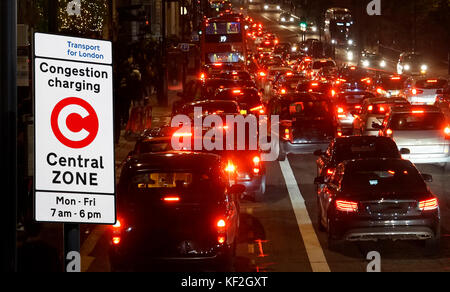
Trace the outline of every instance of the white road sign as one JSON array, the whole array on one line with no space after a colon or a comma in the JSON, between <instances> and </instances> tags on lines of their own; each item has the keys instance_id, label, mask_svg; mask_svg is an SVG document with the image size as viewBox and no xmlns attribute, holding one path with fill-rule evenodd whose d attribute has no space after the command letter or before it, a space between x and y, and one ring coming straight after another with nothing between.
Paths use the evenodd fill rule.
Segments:
<instances>
[{"instance_id":1,"label":"white road sign","mask_svg":"<svg viewBox=\"0 0 450 292\"><path fill-rule=\"evenodd\" d=\"M35 39L34 80L35 91L35 220L41 222L114 224L116 220L115 207L115 171L113 113L113 79L111 43L103 41L41 34L37 32ZM82 44L91 51L96 51L102 58L92 58L85 55L71 55L67 51L71 44Z\"/></svg>"}]
</instances>

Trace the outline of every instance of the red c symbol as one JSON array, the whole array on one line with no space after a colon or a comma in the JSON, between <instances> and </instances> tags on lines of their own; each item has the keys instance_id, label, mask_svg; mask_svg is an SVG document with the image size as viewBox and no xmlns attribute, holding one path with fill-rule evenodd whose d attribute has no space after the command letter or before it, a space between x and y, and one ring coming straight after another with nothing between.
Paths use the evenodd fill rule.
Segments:
<instances>
[{"instance_id":1,"label":"red c symbol","mask_svg":"<svg viewBox=\"0 0 450 292\"><path fill-rule=\"evenodd\" d=\"M92 106L84 100L79 98L71 97L63 100L58 103L53 110L51 117L51 126L56 138L64 145L70 148L79 149L89 146L95 139L98 133L99 125L98 117Z\"/></svg>"}]
</instances>

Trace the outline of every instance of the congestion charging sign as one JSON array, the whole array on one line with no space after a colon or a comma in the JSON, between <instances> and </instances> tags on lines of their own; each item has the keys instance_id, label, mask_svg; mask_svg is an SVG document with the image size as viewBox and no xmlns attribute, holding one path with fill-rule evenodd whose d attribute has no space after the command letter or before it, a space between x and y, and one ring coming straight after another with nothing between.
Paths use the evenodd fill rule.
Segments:
<instances>
[{"instance_id":1,"label":"congestion charging sign","mask_svg":"<svg viewBox=\"0 0 450 292\"><path fill-rule=\"evenodd\" d=\"M113 121L113 89L112 44L106 41L37 33L34 36L35 56L34 61L35 101L35 219L39 222L70 223L79 224L112 224L116 223L114 138Z\"/></svg>"}]
</instances>

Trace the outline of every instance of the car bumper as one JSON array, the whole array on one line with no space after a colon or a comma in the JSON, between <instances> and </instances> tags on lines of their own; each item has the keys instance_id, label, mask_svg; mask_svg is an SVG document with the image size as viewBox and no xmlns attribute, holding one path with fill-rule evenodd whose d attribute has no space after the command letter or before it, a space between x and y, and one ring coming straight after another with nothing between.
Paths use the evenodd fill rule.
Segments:
<instances>
[{"instance_id":1,"label":"car bumper","mask_svg":"<svg viewBox=\"0 0 450 292\"><path fill-rule=\"evenodd\" d=\"M434 238L438 234L439 222L438 215L431 215L427 217L412 219L391 221L393 220L380 221L376 220L338 220L333 223L334 229L333 237L339 239L349 241L366 241L389 240L425 240Z\"/></svg>"},{"instance_id":2,"label":"car bumper","mask_svg":"<svg viewBox=\"0 0 450 292\"><path fill-rule=\"evenodd\" d=\"M329 141L328 141L321 143L301 144L292 143L288 141L283 144L285 154L311 154L318 150L320 150L324 151L328 148L329 144Z\"/></svg>"}]
</instances>

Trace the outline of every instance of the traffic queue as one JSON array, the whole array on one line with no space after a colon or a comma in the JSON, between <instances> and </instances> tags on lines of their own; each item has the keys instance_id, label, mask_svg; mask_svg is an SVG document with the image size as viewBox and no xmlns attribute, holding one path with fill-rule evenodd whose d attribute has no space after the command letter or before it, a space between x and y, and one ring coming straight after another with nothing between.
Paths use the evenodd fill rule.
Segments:
<instances>
[{"instance_id":1,"label":"traffic queue","mask_svg":"<svg viewBox=\"0 0 450 292\"><path fill-rule=\"evenodd\" d=\"M318 156L316 186L319 212L318 223L320 230L327 233L330 249L346 242L386 240L422 240L430 252L438 251L440 239L440 203L425 183L433 181L431 175L419 173L416 164L438 164L446 171L450 166L450 124L447 117L450 111L450 87L447 79L420 74L412 75L394 73L343 63L317 53L317 42L310 40L300 43L281 43L275 34L265 30L263 25L242 14L227 12L206 23L206 35L223 34L228 30L237 31L237 22L245 33L239 52L204 52L204 64L196 79L179 96L183 99L174 105L172 119L181 114L196 119L195 107L201 107L200 118L214 115L222 118L223 123L219 131L228 132L225 115L279 117L279 136L272 136L279 147L278 161L285 161L289 155L312 154ZM208 130L183 132L169 126L144 132L124 165L118 189L118 223L110 229L112 269L127 270L124 264L140 262L121 260L128 257L142 261L211 261L224 270L234 261L239 227L240 205L242 200L263 201L266 188L266 165L261 148L240 150L184 149L174 145L174 141L202 139ZM225 143L237 145L240 141L235 139ZM215 31L208 28L213 22ZM216 23L228 23L222 27Z\"/></svg>"}]
</instances>

